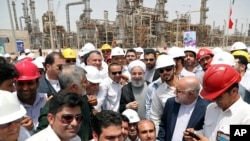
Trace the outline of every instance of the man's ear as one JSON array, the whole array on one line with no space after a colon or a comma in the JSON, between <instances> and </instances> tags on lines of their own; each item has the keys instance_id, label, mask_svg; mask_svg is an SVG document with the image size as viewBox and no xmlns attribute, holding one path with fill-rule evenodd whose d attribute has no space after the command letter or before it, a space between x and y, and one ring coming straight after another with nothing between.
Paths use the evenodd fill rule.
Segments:
<instances>
[{"instance_id":1,"label":"man's ear","mask_svg":"<svg viewBox=\"0 0 250 141\"><path fill-rule=\"evenodd\" d=\"M94 141L98 141L98 137L99 138L96 132L94 131L92 131L92 134Z\"/></svg>"},{"instance_id":2,"label":"man's ear","mask_svg":"<svg viewBox=\"0 0 250 141\"><path fill-rule=\"evenodd\" d=\"M55 116L53 114L49 113L47 115L47 119L49 123L49 125L53 124L55 120Z\"/></svg>"},{"instance_id":3,"label":"man's ear","mask_svg":"<svg viewBox=\"0 0 250 141\"><path fill-rule=\"evenodd\" d=\"M74 92L78 90L78 85L73 83L70 85L70 90Z\"/></svg>"}]
</instances>

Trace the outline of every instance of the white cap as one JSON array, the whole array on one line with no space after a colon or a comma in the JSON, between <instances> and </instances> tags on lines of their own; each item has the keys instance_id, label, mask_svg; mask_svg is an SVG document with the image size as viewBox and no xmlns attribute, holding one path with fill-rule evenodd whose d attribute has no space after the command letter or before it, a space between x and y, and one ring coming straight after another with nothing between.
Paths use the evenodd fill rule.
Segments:
<instances>
[{"instance_id":1,"label":"white cap","mask_svg":"<svg viewBox=\"0 0 250 141\"><path fill-rule=\"evenodd\" d=\"M25 49L24 53L25 52L26 53L30 53L32 51L29 49Z\"/></svg>"},{"instance_id":2,"label":"white cap","mask_svg":"<svg viewBox=\"0 0 250 141\"><path fill-rule=\"evenodd\" d=\"M162 55L161 55L157 58L156 63L155 69L156 68L157 69L165 67L172 66L174 65L175 67L175 62L171 56L170 55L166 55L164 54Z\"/></svg>"},{"instance_id":3,"label":"white cap","mask_svg":"<svg viewBox=\"0 0 250 141\"><path fill-rule=\"evenodd\" d=\"M235 42L232 46L230 50L230 51L243 50L247 50L247 46L242 42Z\"/></svg>"},{"instance_id":4,"label":"white cap","mask_svg":"<svg viewBox=\"0 0 250 141\"><path fill-rule=\"evenodd\" d=\"M130 73L132 69L137 66L140 67L141 67L141 69L145 72L146 71L146 67L145 63L139 60L135 60L131 62L130 62L128 66L128 70Z\"/></svg>"},{"instance_id":5,"label":"white cap","mask_svg":"<svg viewBox=\"0 0 250 141\"><path fill-rule=\"evenodd\" d=\"M179 47L172 47L168 50L167 54L168 52L168 55L172 56L172 58L185 57L185 54L183 49Z\"/></svg>"},{"instance_id":6,"label":"white cap","mask_svg":"<svg viewBox=\"0 0 250 141\"><path fill-rule=\"evenodd\" d=\"M96 50L95 46L91 43L88 43L84 44L84 45L81 50L83 54L82 56L90 52L91 51Z\"/></svg>"},{"instance_id":7,"label":"white cap","mask_svg":"<svg viewBox=\"0 0 250 141\"><path fill-rule=\"evenodd\" d=\"M127 109L121 114L124 115L129 119L129 123L135 123L140 121L140 119L137 112L135 110L129 109Z\"/></svg>"},{"instance_id":8,"label":"white cap","mask_svg":"<svg viewBox=\"0 0 250 141\"><path fill-rule=\"evenodd\" d=\"M187 52L191 52L195 53L195 56L197 54L197 50L196 47L192 46L186 46L188 47L184 47L184 53Z\"/></svg>"},{"instance_id":9,"label":"white cap","mask_svg":"<svg viewBox=\"0 0 250 141\"><path fill-rule=\"evenodd\" d=\"M26 110L24 108L20 103L16 95L11 93L7 91L0 90L0 120L0 124L3 124L11 122L21 118L22 117L26 114Z\"/></svg>"},{"instance_id":10,"label":"white cap","mask_svg":"<svg viewBox=\"0 0 250 141\"><path fill-rule=\"evenodd\" d=\"M233 55L227 52L223 51L220 53L215 54L211 62L211 65L220 64L226 64L231 66L235 66L235 60Z\"/></svg>"},{"instance_id":11,"label":"white cap","mask_svg":"<svg viewBox=\"0 0 250 141\"><path fill-rule=\"evenodd\" d=\"M223 51L220 47L216 47L212 49L212 53L215 55L215 54L223 52Z\"/></svg>"},{"instance_id":12,"label":"white cap","mask_svg":"<svg viewBox=\"0 0 250 141\"><path fill-rule=\"evenodd\" d=\"M111 54L111 59L112 57L113 56L124 56L125 54L122 48L118 47L114 47L113 49L112 47Z\"/></svg>"},{"instance_id":13,"label":"white cap","mask_svg":"<svg viewBox=\"0 0 250 141\"><path fill-rule=\"evenodd\" d=\"M96 83L101 83L102 79L101 81L101 76L100 72L96 67L87 65L87 66L84 67L84 68L86 71L87 72L86 77L89 82Z\"/></svg>"}]
</instances>

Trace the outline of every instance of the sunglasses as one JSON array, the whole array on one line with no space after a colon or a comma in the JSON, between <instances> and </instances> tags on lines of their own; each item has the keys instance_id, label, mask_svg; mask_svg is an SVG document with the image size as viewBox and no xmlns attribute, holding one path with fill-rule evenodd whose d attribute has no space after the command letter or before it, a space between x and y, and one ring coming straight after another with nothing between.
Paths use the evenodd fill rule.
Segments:
<instances>
[{"instance_id":1,"label":"sunglasses","mask_svg":"<svg viewBox=\"0 0 250 141\"><path fill-rule=\"evenodd\" d=\"M13 123L20 123L20 121L24 118L19 118L21 119L18 119L14 121L8 122L10 123L0 124L0 129L7 128L8 127Z\"/></svg>"},{"instance_id":2,"label":"sunglasses","mask_svg":"<svg viewBox=\"0 0 250 141\"><path fill-rule=\"evenodd\" d=\"M66 59L66 63L75 63L76 61L76 59Z\"/></svg>"},{"instance_id":3,"label":"sunglasses","mask_svg":"<svg viewBox=\"0 0 250 141\"><path fill-rule=\"evenodd\" d=\"M155 60L151 58L152 59L144 59L146 62L149 61L151 62Z\"/></svg>"},{"instance_id":4,"label":"sunglasses","mask_svg":"<svg viewBox=\"0 0 250 141\"><path fill-rule=\"evenodd\" d=\"M60 65L57 65L58 70L62 70L63 69L63 65L62 64L58 64Z\"/></svg>"},{"instance_id":5,"label":"sunglasses","mask_svg":"<svg viewBox=\"0 0 250 141\"><path fill-rule=\"evenodd\" d=\"M159 73L163 73L165 71L169 72L170 71L173 69L173 66L169 67L161 68L158 69Z\"/></svg>"},{"instance_id":6,"label":"sunglasses","mask_svg":"<svg viewBox=\"0 0 250 141\"><path fill-rule=\"evenodd\" d=\"M112 51L110 50L102 50L102 53L110 53Z\"/></svg>"},{"instance_id":7,"label":"sunglasses","mask_svg":"<svg viewBox=\"0 0 250 141\"><path fill-rule=\"evenodd\" d=\"M76 115L70 114L64 114L66 115L62 115L61 118L62 119L58 119L63 123L66 124L70 124L73 120L74 119L78 122L76 123L81 123L83 119L83 115L81 114Z\"/></svg>"},{"instance_id":8,"label":"sunglasses","mask_svg":"<svg viewBox=\"0 0 250 141\"><path fill-rule=\"evenodd\" d=\"M122 71L117 71L119 72L111 72L112 75L117 75L117 74L121 75Z\"/></svg>"}]
</instances>

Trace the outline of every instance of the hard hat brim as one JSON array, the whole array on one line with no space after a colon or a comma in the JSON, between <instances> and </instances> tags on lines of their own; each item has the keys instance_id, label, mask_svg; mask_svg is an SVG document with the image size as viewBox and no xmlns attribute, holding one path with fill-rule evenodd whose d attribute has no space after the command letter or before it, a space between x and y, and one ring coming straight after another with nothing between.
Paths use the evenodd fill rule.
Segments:
<instances>
[{"instance_id":1,"label":"hard hat brim","mask_svg":"<svg viewBox=\"0 0 250 141\"><path fill-rule=\"evenodd\" d=\"M21 76L17 78L15 79L17 80L34 80L40 77L41 76Z\"/></svg>"},{"instance_id":2,"label":"hard hat brim","mask_svg":"<svg viewBox=\"0 0 250 141\"><path fill-rule=\"evenodd\" d=\"M25 108L21 105L20 106L20 110L17 112L13 113L9 115L4 116L6 117L1 117L0 120L0 124L3 124L11 122L21 118L24 116L25 116L26 112Z\"/></svg>"}]
</instances>

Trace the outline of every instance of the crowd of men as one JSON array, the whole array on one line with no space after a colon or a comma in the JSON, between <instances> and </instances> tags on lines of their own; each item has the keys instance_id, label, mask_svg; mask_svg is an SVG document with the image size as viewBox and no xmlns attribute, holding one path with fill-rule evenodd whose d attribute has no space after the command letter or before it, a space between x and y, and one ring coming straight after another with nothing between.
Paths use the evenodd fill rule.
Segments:
<instances>
[{"instance_id":1,"label":"crowd of men","mask_svg":"<svg viewBox=\"0 0 250 141\"><path fill-rule=\"evenodd\" d=\"M250 72L248 68L249 56L246 44L236 41L228 52L218 47L211 49L207 48L185 47L171 47L165 52L160 52L150 48L132 48L125 50L117 46L113 47L105 43L99 50L92 43L86 43L79 52L67 47L61 52L51 51L45 56L36 57L29 49L25 49L23 53L18 56L5 55L0 57L0 141L45 141L49 140L58 141L103 141L107 140L126 141L185 141L213 141L230 139L230 124L250 124L250 76Z\"/></svg>"}]
</instances>

